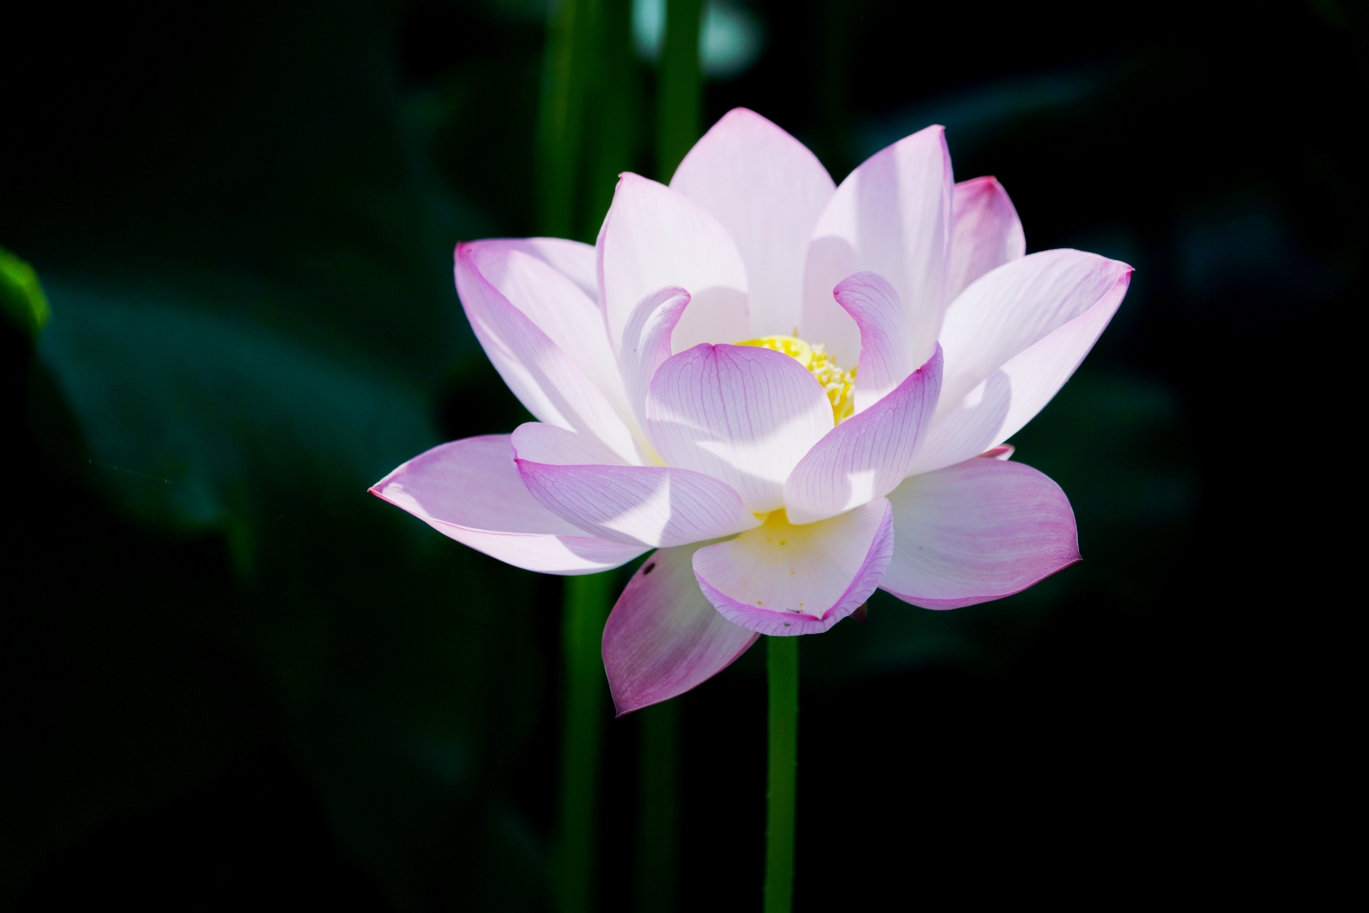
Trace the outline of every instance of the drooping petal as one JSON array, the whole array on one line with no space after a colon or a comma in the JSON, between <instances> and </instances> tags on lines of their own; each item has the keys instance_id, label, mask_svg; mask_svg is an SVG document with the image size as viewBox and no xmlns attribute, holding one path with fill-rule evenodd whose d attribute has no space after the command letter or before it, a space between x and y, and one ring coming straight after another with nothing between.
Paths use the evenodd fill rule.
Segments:
<instances>
[{"instance_id":1,"label":"drooping petal","mask_svg":"<svg viewBox=\"0 0 1369 913\"><path fill-rule=\"evenodd\" d=\"M858 414L873 405L904 381L914 370L911 335L912 331L909 316L895 290L877 273L863 272L847 277L836 286L833 295L838 304L853 318L860 332L860 350L855 392L855 410Z\"/></svg>"},{"instance_id":2,"label":"drooping petal","mask_svg":"<svg viewBox=\"0 0 1369 913\"><path fill-rule=\"evenodd\" d=\"M721 480L737 491L750 511L763 514L783 506L783 483L800 459L834 425L831 404L816 379L795 360L778 352L756 347L700 345L667 359L656 372L647 392L648 432L668 464L702 472Z\"/></svg>"},{"instance_id":3,"label":"drooping petal","mask_svg":"<svg viewBox=\"0 0 1369 913\"><path fill-rule=\"evenodd\" d=\"M539 257L515 248L516 241L478 241L463 246L470 256L470 261L483 277L551 339L585 374L605 396L622 420L630 426L636 421L628 402L596 298L587 294L570 278ZM568 250L544 243L533 248L537 254L574 254L556 258L579 266L577 255L589 246L565 241L574 246Z\"/></svg>"},{"instance_id":4,"label":"drooping petal","mask_svg":"<svg viewBox=\"0 0 1369 913\"><path fill-rule=\"evenodd\" d=\"M1086 272L1086 282L1067 287L1085 309L1017 353L957 399L948 380L944 381L939 410L909 472L914 474L953 465L1003 443L1031 420L1053 397L1074 372L1107 325L1125 295L1131 272L1130 266L1087 255L1077 255L1102 262L1098 273ZM979 363L967 330L961 327L954 338L963 352L960 386L975 377L963 365ZM1000 268L984 278L958 299L954 311L978 293L978 285L995 282L1000 273L1014 271L1041 255L1033 255ZM986 348L1002 341L989 328L984 331ZM949 377L951 357L946 353L946 372Z\"/></svg>"},{"instance_id":5,"label":"drooping petal","mask_svg":"<svg viewBox=\"0 0 1369 913\"><path fill-rule=\"evenodd\" d=\"M696 687L738 659L760 635L727 621L704 596L692 570L692 557L698 546L660 549L647 559L625 588L603 628L602 653L610 689L618 716L670 699Z\"/></svg>"},{"instance_id":6,"label":"drooping petal","mask_svg":"<svg viewBox=\"0 0 1369 913\"><path fill-rule=\"evenodd\" d=\"M667 287L648 293L635 305L624 330L619 357L620 368L629 401L643 430L647 427L646 412L646 400L648 387L657 370L671 355L671 334L690 301L688 292L677 287Z\"/></svg>"},{"instance_id":7,"label":"drooping petal","mask_svg":"<svg viewBox=\"0 0 1369 913\"><path fill-rule=\"evenodd\" d=\"M951 303L967 287L981 276L1003 264L1024 256L1026 243L1023 228L1015 208L1001 184L993 177L989 176L958 183L954 186L952 243L949 262L947 299Z\"/></svg>"},{"instance_id":8,"label":"drooping petal","mask_svg":"<svg viewBox=\"0 0 1369 913\"><path fill-rule=\"evenodd\" d=\"M513 456L527 491L544 507L588 534L616 542L653 547L682 545L728 535L759 525L755 516L744 508L741 497L724 483L702 473L676 468L624 465L593 440L549 425L527 422L512 434Z\"/></svg>"},{"instance_id":9,"label":"drooping petal","mask_svg":"<svg viewBox=\"0 0 1369 913\"><path fill-rule=\"evenodd\" d=\"M492 239L480 242L482 245L499 246L529 254L546 263L567 277L593 301L598 302L597 267L597 256L594 246L582 242L559 238L532 237L515 239Z\"/></svg>"},{"instance_id":10,"label":"drooping petal","mask_svg":"<svg viewBox=\"0 0 1369 913\"><path fill-rule=\"evenodd\" d=\"M789 521L796 524L810 523L840 514L891 492L905 477L935 411L940 385L942 362L939 347L931 360L873 406L836 426L803 457L785 483L784 496Z\"/></svg>"},{"instance_id":11,"label":"drooping petal","mask_svg":"<svg viewBox=\"0 0 1369 913\"><path fill-rule=\"evenodd\" d=\"M627 172L620 179L610 210L600 231L597 244L600 287L611 343L617 349L632 309L644 294L668 285L687 289L692 297L691 305L671 335L675 353L701 342L733 342L749 338L746 273L741 256L725 228L701 206L665 186Z\"/></svg>"},{"instance_id":12,"label":"drooping petal","mask_svg":"<svg viewBox=\"0 0 1369 913\"><path fill-rule=\"evenodd\" d=\"M908 479L888 497L893 505L894 554L879 586L903 600L928 609L950 609L1009 596L1080 560L1074 516L1065 494L1050 478L1026 465L1002 460L977 458Z\"/></svg>"},{"instance_id":13,"label":"drooping petal","mask_svg":"<svg viewBox=\"0 0 1369 913\"><path fill-rule=\"evenodd\" d=\"M892 512L888 501L880 497L850 512L816 523L799 526L789 524L781 510L771 514L764 525L727 541L702 547L694 554L693 569L706 598L731 622L762 634L783 636L824 632L856 609L875 591L894 551Z\"/></svg>"},{"instance_id":14,"label":"drooping petal","mask_svg":"<svg viewBox=\"0 0 1369 913\"><path fill-rule=\"evenodd\" d=\"M945 284L950 235L953 177L943 127L933 125L878 152L849 175L837 189L816 225L805 263L802 322L803 338L822 343L843 365L856 364L860 339L854 320L833 301L832 290L843 278L860 271L872 271L886 278L908 310L912 333L912 364L921 364L932 355L947 298Z\"/></svg>"},{"instance_id":15,"label":"drooping petal","mask_svg":"<svg viewBox=\"0 0 1369 913\"><path fill-rule=\"evenodd\" d=\"M509 434L469 438L440 445L404 463L370 489L371 493L413 514L447 536L506 563L537 572L570 575L593 573L619 566L642 553L646 549L592 537L547 510L530 495L520 479L513 460Z\"/></svg>"},{"instance_id":16,"label":"drooping petal","mask_svg":"<svg viewBox=\"0 0 1369 913\"><path fill-rule=\"evenodd\" d=\"M597 385L592 382L583 369L523 312L513 305L478 269L470 245L459 245L456 252L455 276L460 299L473 331L506 384L532 414L541 421L594 436L626 460L636 462L639 458L632 432Z\"/></svg>"},{"instance_id":17,"label":"drooping petal","mask_svg":"<svg viewBox=\"0 0 1369 913\"><path fill-rule=\"evenodd\" d=\"M714 216L728 232L740 252L746 269L751 336L793 335L799 323L804 259L814 226L836 187L820 161L800 142L762 116L740 107L726 114L695 145L681 163L670 182L670 187L697 203ZM730 342L736 339L708 340Z\"/></svg>"}]
</instances>

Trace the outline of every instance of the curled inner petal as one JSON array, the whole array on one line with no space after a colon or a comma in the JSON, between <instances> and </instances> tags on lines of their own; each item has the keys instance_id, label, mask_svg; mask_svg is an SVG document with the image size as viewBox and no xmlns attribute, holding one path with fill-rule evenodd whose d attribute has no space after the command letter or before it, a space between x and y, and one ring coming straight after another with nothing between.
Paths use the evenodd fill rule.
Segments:
<instances>
[{"instance_id":1,"label":"curled inner petal","mask_svg":"<svg viewBox=\"0 0 1369 913\"><path fill-rule=\"evenodd\" d=\"M838 366L834 357L826 352L822 344L812 345L796 336L773 335L739 342L735 345L766 348L789 356L795 359L817 379L831 403L835 423L839 423L854 414L856 366L844 371Z\"/></svg>"}]
</instances>

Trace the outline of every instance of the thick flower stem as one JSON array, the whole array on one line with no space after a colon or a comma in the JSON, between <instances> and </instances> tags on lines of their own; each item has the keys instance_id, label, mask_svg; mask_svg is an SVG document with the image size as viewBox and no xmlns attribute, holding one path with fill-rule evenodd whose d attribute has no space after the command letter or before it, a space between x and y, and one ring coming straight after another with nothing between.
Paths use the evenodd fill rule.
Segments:
<instances>
[{"instance_id":1,"label":"thick flower stem","mask_svg":"<svg viewBox=\"0 0 1369 913\"><path fill-rule=\"evenodd\" d=\"M789 913L792 904L794 857L798 704L798 637L768 637L769 733L766 850L766 861L763 910L767 913Z\"/></svg>"},{"instance_id":2,"label":"thick flower stem","mask_svg":"<svg viewBox=\"0 0 1369 913\"><path fill-rule=\"evenodd\" d=\"M553 888L560 913L582 913L589 910L596 856L596 816L601 729L605 713L605 678L600 646L603 629L610 609L614 573L566 577L563 625L563 643L566 672L566 712L562 760L560 831L553 863Z\"/></svg>"}]
</instances>

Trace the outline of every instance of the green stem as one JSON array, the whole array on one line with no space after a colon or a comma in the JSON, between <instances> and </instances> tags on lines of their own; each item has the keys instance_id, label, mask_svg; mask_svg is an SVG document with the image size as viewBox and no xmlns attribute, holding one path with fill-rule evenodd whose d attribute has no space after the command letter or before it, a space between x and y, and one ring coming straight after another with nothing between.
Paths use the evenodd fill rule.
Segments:
<instances>
[{"instance_id":1,"label":"green stem","mask_svg":"<svg viewBox=\"0 0 1369 913\"><path fill-rule=\"evenodd\" d=\"M563 628L563 645L566 669L566 711L562 763L560 830L554 862L553 885L560 913L585 913L589 910L596 853L596 815L601 726L605 715L605 682L601 651L602 632L610 609L614 573L566 577Z\"/></svg>"},{"instance_id":2,"label":"green stem","mask_svg":"<svg viewBox=\"0 0 1369 913\"><path fill-rule=\"evenodd\" d=\"M547 236L570 237L575 228L576 188L581 166L586 95L591 81L596 0L560 0L551 6L543 68L538 130L538 191L537 198L539 231Z\"/></svg>"},{"instance_id":3,"label":"green stem","mask_svg":"<svg viewBox=\"0 0 1369 913\"><path fill-rule=\"evenodd\" d=\"M659 73L658 96L657 177L667 184L679 163L699 137L703 86L699 57L699 40L703 9L703 0L668 0L666 8L666 24Z\"/></svg>"},{"instance_id":4,"label":"green stem","mask_svg":"<svg viewBox=\"0 0 1369 913\"><path fill-rule=\"evenodd\" d=\"M792 904L794 857L798 706L798 637L768 637L769 731L766 849L766 861L763 910L767 913L789 913Z\"/></svg>"},{"instance_id":5,"label":"green stem","mask_svg":"<svg viewBox=\"0 0 1369 913\"><path fill-rule=\"evenodd\" d=\"M639 808L640 812L636 908L641 913L670 913L675 910L678 778L677 768L678 734L678 698L640 711L641 736Z\"/></svg>"},{"instance_id":6,"label":"green stem","mask_svg":"<svg viewBox=\"0 0 1369 913\"><path fill-rule=\"evenodd\" d=\"M579 238L590 243L594 242L612 200L620 172L638 170L637 153L640 144L641 74L633 55L631 31L632 0L596 0L598 17L595 78L589 90L585 116L587 173L584 183L584 198L577 221L580 225Z\"/></svg>"}]
</instances>

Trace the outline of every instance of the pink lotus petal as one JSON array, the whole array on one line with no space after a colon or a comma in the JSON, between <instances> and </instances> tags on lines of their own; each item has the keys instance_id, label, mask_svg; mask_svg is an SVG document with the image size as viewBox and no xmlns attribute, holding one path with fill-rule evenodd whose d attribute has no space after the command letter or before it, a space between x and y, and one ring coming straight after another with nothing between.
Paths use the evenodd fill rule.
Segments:
<instances>
[{"instance_id":1,"label":"pink lotus petal","mask_svg":"<svg viewBox=\"0 0 1369 913\"><path fill-rule=\"evenodd\" d=\"M701 548L694 554L693 569L706 598L731 622L762 634L782 636L824 632L862 605L877 587L894 551L891 507L886 499L879 498L847 513L813 524L790 526L780 512L771 515L763 526L727 541Z\"/></svg>"},{"instance_id":2,"label":"pink lotus petal","mask_svg":"<svg viewBox=\"0 0 1369 913\"><path fill-rule=\"evenodd\" d=\"M940 339L946 358L942 412L946 411L1010 359L1108 297L1125 290L1132 269L1127 264L1075 250L1061 249L1038 253L1013 261L980 278L962 293L947 312Z\"/></svg>"},{"instance_id":3,"label":"pink lotus petal","mask_svg":"<svg viewBox=\"0 0 1369 913\"><path fill-rule=\"evenodd\" d=\"M476 263L478 251L473 244L457 247L455 273L460 299L474 333L504 381L530 412L541 421L595 436L630 463L640 460L631 430L604 394L574 360L482 274ZM532 260L515 252L504 255Z\"/></svg>"},{"instance_id":4,"label":"pink lotus petal","mask_svg":"<svg viewBox=\"0 0 1369 913\"><path fill-rule=\"evenodd\" d=\"M480 241L464 245L471 262L484 278L540 329L575 363L604 395L620 418L631 427L635 422L595 298L586 295L572 280L538 257L513 248L509 241ZM564 253L556 247L543 244L539 253ZM580 244L574 250L588 247Z\"/></svg>"},{"instance_id":5,"label":"pink lotus petal","mask_svg":"<svg viewBox=\"0 0 1369 913\"><path fill-rule=\"evenodd\" d=\"M878 274L863 271L843 279L834 289L833 298L854 319L860 332L859 370L857 375L855 393L855 410L858 414L873 405L904 381L915 368L912 351L912 328L908 314L894 289Z\"/></svg>"},{"instance_id":6,"label":"pink lotus petal","mask_svg":"<svg viewBox=\"0 0 1369 913\"><path fill-rule=\"evenodd\" d=\"M893 504L895 537L893 558L879 586L905 601L928 609L950 609L1009 596L1080 560L1074 516L1066 496L1050 478L1026 465L992 459L971 459L956 465L908 479L888 497Z\"/></svg>"},{"instance_id":7,"label":"pink lotus petal","mask_svg":"<svg viewBox=\"0 0 1369 913\"><path fill-rule=\"evenodd\" d=\"M738 659L760 635L728 622L703 595L692 571L692 558L697 546L661 549L650 556L624 589L607 621L603 635L602 654L612 696L618 716L670 699L698 686Z\"/></svg>"},{"instance_id":8,"label":"pink lotus petal","mask_svg":"<svg viewBox=\"0 0 1369 913\"><path fill-rule=\"evenodd\" d=\"M931 360L873 406L836 426L803 457L785 483L784 494L789 521L797 525L829 518L888 494L904 479L935 411L940 385L942 361L939 347Z\"/></svg>"},{"instance_id":9,"label":"pink lotus petal","mask_svg":"<svg viewBox=\"0 0 1369 913\"><path fill-rule=\"evenodd\" d=\"M647 395L648 433L669 465L702 472L727 483L740 494L749 512L764 513L783 507L783 483L799 460L833 425L832 405L816 379L794 359L774 351L756 347L700 345L669 358L658 368Z\"/></svg>"},{"instance_id":10,"label":"pink lotus petal","mask_svg":"<svg viewBox=\"0 0 1369 913\"><path fill-rule=\"evenodd\" d=\"M792 335L799 324L803 265L812 230L836 187L818 159L798 141L762 116L743 108L736 108L719 120L685 157L670 182L670 188L691 199L717 218L736 244L745 265L748 291L751 336ZM733 342L740 338L707 341Z\"/></svg>"},{"instance_id":11,"label":"pink lotus petal","mask_svg":"<svg viewBox=\"0 0 1369 913\"><path fill-rule=\"evenodd\" d=\"M942 127L933 126L893 144L865 161L842 182L819 219L805 261L801 330L805 339L823 343L842 365L856 364L861 339L855 321L833 301L832 290L843 278L860 271L876 272L889 282L907 309L912 329L911 362L918 365L931 357L947 300L945 283L950 239L953 178Z\"/></svg>"},{"instance_id":12,"label":"pink lotus petal","mask_svg":"<svg viewBox=\"0 0 1369 913\"><path fill-rule=\"evenodd\" d=\"M948 301L953 301L963 290L980 277L1003 264L1022 257L1025 253L1025 236L1021 222L1006 192L996 179L990 175L955 184L953 198L953 226L948 278Z\"/></svg>"},{"instance_id":13,"label":"pink lotus petal","mask_svg":"<svg viewBox=\"0 0 1369 913\"><path fill-rule=\"evenodd\" d=\"M371 493L411 513L444 534L468 546L514 566L538 572L567 575L588 574L616 567L639 555L646 549L591 537L541 506L525 489L513 462L509 435L489 435L442 444L404 463L370 489Z\"/></svg>"},{"instance_id":14,"label":"pink lotus petal","mask_svg":"<svg viewBox=\"0 0 1369 913\"><path fill-rule=\"evenodd\" d=\"M568 278L592 301L597 303L599 295L597 280L597 256L594 246L572 240L557 238L535 237L514 239L492 239L478 242L483 245L501 247L526 253L546 263Z\"/></svg>"},{"instance_id":15,"label":"pink lotus petal","mask_svg":"<svg viewBox=\"0 0 1369 913\"><path fill-rule=\"evenodd\" d=\"M645 294L634 307L624 330L619 356L620 369L629 401L642 428L647 428L646 411L646 398L650 382L657 370L671 355L671 335L690 301L689 293L677 287L667 287Z\"/></svg>"},{"instance_id":16,"label":"pink lotus petal","mask_svg":"<svg viewBox=\"0 0 1369 913\"><path fill-rule=\"evenodd\" d=\"M988 458L1002 460L1009 460L1015 451L1015 447L1008 445L1002 445L991 448L978 456L982 458Z\"/></svg>"},{"instance_id":17,"label":"pink lotus petal","mask_svg":"<svg viewBox=\"0 0 1369 913\"><path fill-rule=\"evenodd\" d=\"M526 490L544 507L586 533L611 541L653 547L682 545L729 535L757 526L759 521L745 508L739 495L724 483L702 473L676 468L622 465L621 461L605 462L602 458L614 456L594 440L548 425L527 422L512 434L513 456Z\"/></svg>"},{"instance_id":18,"label":"pink lotus petal","mask_svg":"<svg viewBox=\"0 0 1369 913\"><path fill-rule=\"evenodd\" d=\"M1085 281L1048 288L1048 295L1070 297L1073 307L1054 310L1037 306L1036 312L1049 314L1048 333L1014 355L957 400L945 381L938 412L909 472L913 475L964 461L1004 442L1029 422L1048 403L1078 367L1109 322L1126 293L1132 270L1124 264L1073 251L1055 251L1047 253L1070 255L1055 260L1091 263L1098 269L1081 271ZM1042 256L1038 253L1002 267L982 279L957 300L953 313L968 299L973 301L981 285L996 283L1000 273L1012 273ZM962 358L961 385L968 374L966 363L979 363L972 343L965 340L961 329L957 342L968 355ZM1031 311L1029 295L1041 291L1023 282L1022 311ZM992 331L984 330L986 345L995 341ZM1051 327L1062 311L1068 322ZM950 373L950 353L945 356ZM1082 304L1082 313L1072 315ZM1023 333L1030 341L1034 333Z\"/></svg>"},{"instance_id":19,"label":"pink lotus petal","mask_svg":"<svg viewBox=\"0 0 1369 913\"><path fill-rule=\"evenodd\" d=\"M749 337L746 272L739 252L723 226L702 207L665 186L630 173L622 174L611 206L598 238L599 276L602 300L611 344L617 349L632 309L646 293L667 286L684 287L692 296L691 305L671 336L675 353L701 342L735 342Z\"/></svg>"}]
</instances>

